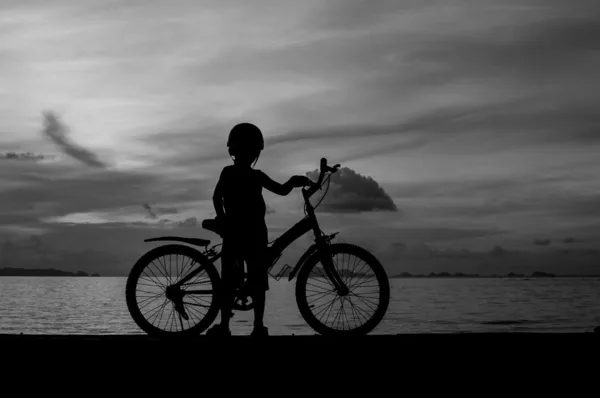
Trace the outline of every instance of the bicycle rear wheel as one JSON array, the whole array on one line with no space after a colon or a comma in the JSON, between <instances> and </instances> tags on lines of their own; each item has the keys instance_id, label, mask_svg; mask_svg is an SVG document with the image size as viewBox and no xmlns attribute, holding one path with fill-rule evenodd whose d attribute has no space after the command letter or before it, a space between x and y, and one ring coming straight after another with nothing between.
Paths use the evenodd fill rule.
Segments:
<instances>
[{"instance_id":1,"label":"bicycle rear wheel","mask_svg":"<svg viewBox=\"0 0 600 398\"><path fill-rule=\"evenodd\" d=\"M345 243L330 244L330 251L334 266L343 281L349 289L349 294L344 296L338 295L325 273L322 262L322 254L317 252L307 262L299 272L296 285L296 299L299 310L306 322L318 333L322 335L365 335L369 333L381 322L388 308L390 296L389 280L383 267L377 259L368 251L358 246Z\"/></svg>"},{"instance_id":2,"label":"bicycle rear wheel","mask_svg":"<svg viewBox=\"0 0 600 398\"><path fill-rule=\"evenodd\" d=\"M166 245L151 250L139 259L132 269L128 277L126 287L126 301L128 309L135 323L149 335L157 337L182 337L198 335L208 328L217 317L219 310L218 295L220 279L217 269L203 254L187 246L179 245ZM173 286L199 267L204 269L179 287Z\"/></svg>"}]
</instances>

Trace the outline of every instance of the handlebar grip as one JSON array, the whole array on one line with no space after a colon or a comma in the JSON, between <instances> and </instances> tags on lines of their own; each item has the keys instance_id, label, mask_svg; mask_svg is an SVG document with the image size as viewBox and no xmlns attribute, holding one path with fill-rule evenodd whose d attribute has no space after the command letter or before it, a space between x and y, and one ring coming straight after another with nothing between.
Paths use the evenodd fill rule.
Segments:
<instances>
[{"instance_id":1,"label":"handlebar grip","mask_svg":"<svg viewBox=\"0 0 600 398\"><path fill-rule=\"evenodd\" d=\"M327 158L321 158L320 163L320 168L321 170L318 181L315 184L314 181L308 189L304 188L302 189L303 195L307 198L311 196L319 189L325 173L330 172L335 173L340 166L340 164L336 164L335 166L331 167L327 165Z\"/></svg>"},{"instance_id":2,"label":"handlebar grip","mask_svg":"<svg viewBox=\"0 0 600 398\"><path fill-rule=\"evenodd\" d=\"M327 165L327 160L326 158L322 158L320 164L321 172L331 172L335 173L340 166L340 164L337 164L332 167Z\"/></svg>"}]
</instances>

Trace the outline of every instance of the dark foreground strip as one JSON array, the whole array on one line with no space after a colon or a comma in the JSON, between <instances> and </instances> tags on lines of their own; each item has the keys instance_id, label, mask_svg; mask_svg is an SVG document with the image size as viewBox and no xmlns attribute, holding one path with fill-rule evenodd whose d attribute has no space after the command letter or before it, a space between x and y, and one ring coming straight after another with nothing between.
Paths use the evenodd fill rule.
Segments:
<instances>
[{"instance_id":1,"label":"dark foreground strip","mask_svg":"<svg viewBox=\"0 0 600 398\"><path fill-rule=\"evenodd\" d=\"M214 339L203 336L187 341L164 341L141 335L114 336L66 335L0 335L1 374L6 385L18 386L23 391L37 385L43 387L45 396L51 396L50 391L61 393L68 385L87 396L100 387L110 388L112 397L125 386L136 391L132 396L139 397L142 386L151 393L160 386L190 391L196 396L208 395L211 387L221 388L218 396L229 397L230 388L253 388L257 391L274 389L280 396L306 388L313 396L324 388L335 389L337 396L381 397L386 396L427 396L431 388L441 388L445 394L476 389L478 396L488 396L503 385L513 389L524 382L540 387L567 381L572 388L587 380L596 380L600 370L600 334L591 332L578 334L540 333L489 333L378 335L341 339L318 336L271 336L264 339L241 336ZM397 393L389 395L390 388ZM571 396L581 396L571 391Z\"/></svg>"}]
</instances>

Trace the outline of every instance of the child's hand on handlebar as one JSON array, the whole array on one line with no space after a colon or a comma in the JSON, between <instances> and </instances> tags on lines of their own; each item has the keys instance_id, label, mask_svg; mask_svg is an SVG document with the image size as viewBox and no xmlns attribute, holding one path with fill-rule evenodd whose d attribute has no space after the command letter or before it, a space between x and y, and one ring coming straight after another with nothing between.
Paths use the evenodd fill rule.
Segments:
<instances>
[{"instance_id":1,"label":"child's hand on handlebar","mask_svg":"<svg viewBox=\"0 0 600 398\"><path fill-rule=\"evenodd\" d=\"M290 179L290 183L291 183L293 187L297 188L301 187L314 185L314 182L307 177L305 176L299 175L295 175L297 176L292 176Z\"/></svg>"}]
</instances>

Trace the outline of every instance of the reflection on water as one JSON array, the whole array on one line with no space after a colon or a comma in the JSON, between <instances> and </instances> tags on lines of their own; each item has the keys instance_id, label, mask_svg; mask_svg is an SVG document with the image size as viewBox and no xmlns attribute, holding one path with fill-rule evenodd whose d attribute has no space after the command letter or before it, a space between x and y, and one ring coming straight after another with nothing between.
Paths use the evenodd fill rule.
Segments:
<instances>
[{"instance_id":1,"label":"reflection on water","mask_svg":"<svg viewBox=\"0 0 600 398\"><path fill-rule=\"evenodd\" d=\"M380 334L413 333L522 331L541 332L588 332L600 324L600 280L589 278L574 279L566 278L545 279L395 279L391 281L391 303L386 318L373 333ZM126 278L0 277L0 333L51 334L123 334L142 333L132 320L127 309L124 295ZM295 299L295 282L271 280L265 321L272 335L314 334L299 313ZM247 334L252 330L252 311L235 313L232 323L233 334Z\"/></svg>"}]
</instances>

